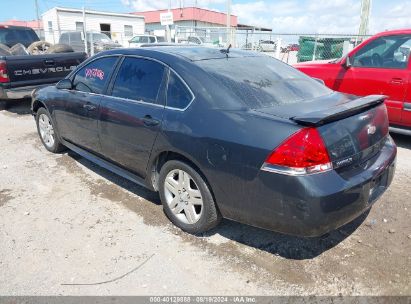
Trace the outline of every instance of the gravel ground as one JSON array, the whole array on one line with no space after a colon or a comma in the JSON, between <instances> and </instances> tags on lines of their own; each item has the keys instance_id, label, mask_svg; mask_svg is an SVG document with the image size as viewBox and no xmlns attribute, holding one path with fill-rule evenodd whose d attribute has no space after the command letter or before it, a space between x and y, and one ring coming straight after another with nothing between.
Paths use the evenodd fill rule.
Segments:
<instances>
[{"instance_id":1,"label":"gravel ground","mask_svg":"<svg viewBox=\"0 0 411 304\"><path fill-rule=\"evenodd\" d=\"M34 120L29 114L29 102L23 102L0 112L0 234L0 295L215 295L381 295L411 295L411 159L411 138L400 136L393 137L399 146L397 171L392 185L368 214L323 238L313 239L296 238L262 230L225 220L219 227L206 235L196 237L182 232L171 225L164 215L157 195L100 168L71 152L55 155L47 152L41 144L36 133Z\"/></svg>"}]
</instances>

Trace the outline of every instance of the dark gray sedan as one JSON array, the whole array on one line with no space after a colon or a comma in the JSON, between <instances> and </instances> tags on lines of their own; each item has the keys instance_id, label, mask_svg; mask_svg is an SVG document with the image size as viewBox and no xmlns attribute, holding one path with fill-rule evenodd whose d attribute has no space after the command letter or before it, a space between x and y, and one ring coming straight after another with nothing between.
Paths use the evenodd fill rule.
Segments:
<instances>
[{"instance_id":1,"label":"dark gray sedan","mask_svg":"<svg viewBox=\"0 0 411 304\"><path fill-rule=\"evenodd\" d=\"M159 192L165 213L175 225L191 233L203 232L216 226L222 217L248 224L289 234L308 236L317 236L339 227L366 212L391 184L395 168L396 147L388 133L388 118L383 96L371 96L360 98L335 92L284 63L264 55L250 52L192 47L163 46L137 49L120 49L103 52L87 60L65 79L56 85L34 92L32 106L41 140L48 151L59 152L66 147L102 166L132 181Z\"/></svg>"}]
</instances>

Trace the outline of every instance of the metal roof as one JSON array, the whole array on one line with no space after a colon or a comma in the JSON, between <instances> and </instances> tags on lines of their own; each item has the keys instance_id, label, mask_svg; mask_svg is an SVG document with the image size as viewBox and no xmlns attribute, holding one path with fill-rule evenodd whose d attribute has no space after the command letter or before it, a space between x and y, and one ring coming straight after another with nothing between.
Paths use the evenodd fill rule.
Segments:
<instances>
[{"instance_id":1,"label":"metal roof","mask_svg":"<svg viewBox=\"0 0 411 304\"><path fill-rule=\"evenodd\" d=\"M116 13L104 11L89 10L87 9L85 10L86 14L92 14L96 15L113 16L122 17L133 18L137 18L144 19L145 17L140 15L125 13ZM82 9L69 8L61 7L55 7L43 13L42 16L51 11L54 10L62 12L81 13L82 15L83 11Z\"/></svg>"}]
</instances>

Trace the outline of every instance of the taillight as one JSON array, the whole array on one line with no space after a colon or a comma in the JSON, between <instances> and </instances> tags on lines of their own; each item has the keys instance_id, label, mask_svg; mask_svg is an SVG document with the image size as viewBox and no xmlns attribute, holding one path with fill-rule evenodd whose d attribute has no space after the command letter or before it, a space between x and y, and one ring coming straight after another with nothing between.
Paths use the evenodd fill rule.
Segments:
<instances>
[{"instance_id":1,"label":"taillight","mask_svg":"<svg viewBox=\"0 0 411 304\"><path fill-rule=\"evenodd\" d=\"M277 147L268 157L263 165L262 170L285 174L292 175L302 175L318 173L328 171L332 169L332 165L326 147L322 138L317 129L311 127L309 128L305 128L293 134Z\"/></svg>"},{"instance_id":2,"label":"taillight","mask_svg":"<svg viewBox=\"0 0 411 304\"><path fill-rule=\"evenodd\" d=\"M4 61L0 61L0 83L8 83L10 81L8 76L6 62Z\"/></svg>"}]
</instances>

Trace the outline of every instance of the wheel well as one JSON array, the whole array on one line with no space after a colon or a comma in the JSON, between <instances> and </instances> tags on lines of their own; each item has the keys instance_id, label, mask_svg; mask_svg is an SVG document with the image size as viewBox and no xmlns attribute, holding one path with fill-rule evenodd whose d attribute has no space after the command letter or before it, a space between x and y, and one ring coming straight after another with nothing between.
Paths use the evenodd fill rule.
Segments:
<instances>
[{"instance_id":1,"label":"wheel well","mask_svg":"<svg viewBox=\"0 0 411 304\"><path fill-rule=\"evenodd\" d=\"M40 100L35 100L33 103L32 109L33 113L37 113L38 110L43 107L44 108L46 108L43 102L39 101Z\"/></svg>"},{"instance_id":2,"label":"wheel well","mask_svg":"<svg viewBox=\"0 0 411 304\"><path fill-rule=\"evenodd\" d=\"M202 177L208 186L211 193L215 202L216 202L212 187L203 173L198 166L186 157L178 153L170 151L164 151L158 155L152 164L150 174L150 178L151 184L154 190L157 191L159 190L158 182L159 178L159 174L162 167L167 161L174 160L179 160L185 162L198 172Z\"/></svg>"}]
</instances>

